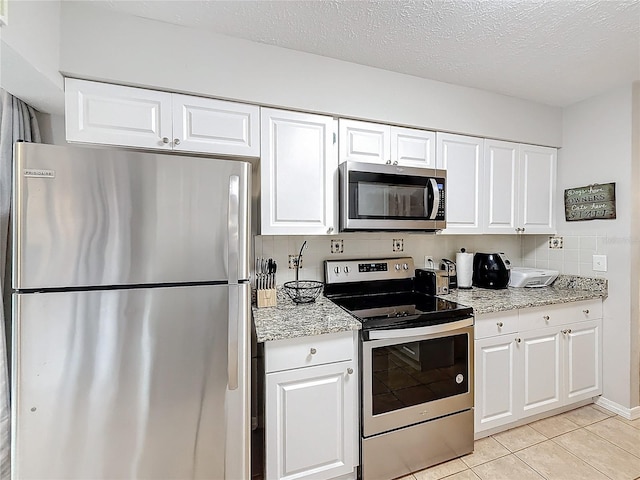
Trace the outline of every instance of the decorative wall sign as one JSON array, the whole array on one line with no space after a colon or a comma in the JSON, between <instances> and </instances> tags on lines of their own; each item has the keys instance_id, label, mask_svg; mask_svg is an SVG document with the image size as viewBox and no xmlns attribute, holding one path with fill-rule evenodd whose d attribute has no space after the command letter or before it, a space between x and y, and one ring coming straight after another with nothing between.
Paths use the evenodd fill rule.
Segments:
<instances>
[{"instance_id":1,"label":"decorative wall sign","mask_svg":"<svg viewBox=\"0 0 640 480\"><path fill-rule=\"evenodd\" d=\"M567 189L564 192L565 215L566 221L581 221L597 219L616 219L615 192L615 183L608 183L606 184L595 184L582 187Z\"/></svg>"}]
</instances>

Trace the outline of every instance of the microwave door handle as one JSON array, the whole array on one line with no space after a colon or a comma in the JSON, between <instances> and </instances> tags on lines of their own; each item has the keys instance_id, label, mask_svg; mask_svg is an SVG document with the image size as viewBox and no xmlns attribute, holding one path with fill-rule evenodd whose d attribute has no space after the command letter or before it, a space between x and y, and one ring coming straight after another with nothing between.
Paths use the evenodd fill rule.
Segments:
<instances>
[{"instance_id":1,"label":"microwave door handle","mask_svg":"<svg viewBox=\"0 0 640 480\"><path fill-rule=\"evenodd\" d=\"M440 196L438 191L438 187L436 179L432 178L428 178L428 189L432 193L433 197L433 205L431 210L429 213L429 219L434 220L436 218L440 204ZM424 202L427 204L428 206L428 202Z\"/></svg>"}]
</instances>

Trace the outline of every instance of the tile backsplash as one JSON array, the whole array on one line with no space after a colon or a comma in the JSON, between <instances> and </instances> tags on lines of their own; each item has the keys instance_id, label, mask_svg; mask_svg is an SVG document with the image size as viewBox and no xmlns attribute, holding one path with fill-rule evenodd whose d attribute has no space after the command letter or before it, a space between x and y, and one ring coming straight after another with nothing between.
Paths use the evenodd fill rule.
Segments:
<instances>
[{"instance_id":1,"label":"tile backsplash","mask_svg":"<svg viewBox=\"0 0 640 480\"><path fill-rule=\"evenodd\" d=\"M614 239L610 239L605 235L599 234L597 235L557 235L553 237L542 235L522 236L522 266L557 270L564 274L594 277L605 277L607 272L599 272L593 271L592 258L594 254L609 255L609 245ZM561 244L561 248L556 247Z\"/></svg>"},{"instance_id":2,"label":"tile backsplash","mask_svg":"<svg viewBox=\"0 0 640 480\"><path fill-rule=\"evenodd\" d=\"M440 259L447 258L455 261L455 253L464 248L469 252L503 252L510 258L514 265L521 265L522 259L521 238L515 235L451 235L398 232L388 233L350 233L326 236L255 236L254 251L256 257L272 258L278 263L277 282L280 285L295 278L295 271L288 268L289 255L298 255L303 242L307 240L307 247L303 253L303 264L299 274L300 279L317 280L324 281L323 261L328 259L351 258L366 258L408 256L413 257L416 267L423 267L425 255L432 256L438 267Z\"/></svg>"}]
</instances>

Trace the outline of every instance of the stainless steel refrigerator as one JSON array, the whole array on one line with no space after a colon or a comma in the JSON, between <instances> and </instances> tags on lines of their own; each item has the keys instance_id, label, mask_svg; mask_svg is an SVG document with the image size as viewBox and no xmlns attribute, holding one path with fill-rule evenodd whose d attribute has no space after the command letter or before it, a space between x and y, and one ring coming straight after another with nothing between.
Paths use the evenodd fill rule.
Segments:
<instances>
[{"instance_id":1,"label":"stainless steel refrigerator","mask_svg":"<svg viewBox=\"0 0 640 480\"><path fill-rule=\"evenodd\" d=\"M13 212L12 459L13 479L248 479L250 466L249 373L250 300L249 271L250 229L250 166L247 162L115 150L18 143L15 150Z\"/></svg>"}]
</instances>

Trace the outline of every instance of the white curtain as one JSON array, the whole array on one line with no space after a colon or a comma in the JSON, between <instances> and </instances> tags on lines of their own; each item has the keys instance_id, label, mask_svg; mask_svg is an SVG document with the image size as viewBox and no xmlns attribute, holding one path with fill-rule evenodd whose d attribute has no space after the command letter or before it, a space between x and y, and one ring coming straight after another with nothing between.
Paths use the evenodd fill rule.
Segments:
<instances>
[{"instance_id":1,"label":"white curtain","mask_svg":"<svg viewBox=\"0 0 640 480\"><path fill-rule=\"evenodd\" d=\"M0 88L1 101L0 106L0 289L1 293L0 298L0 480L9 480L11 471L10 454L10 390L9 373L10 337L10 291L11 287L10 276L10 224L12 181L13 145L18 140L30 142L41 142L40 132L38 127L34 109Z\"/></svg>"}]
</instances>

